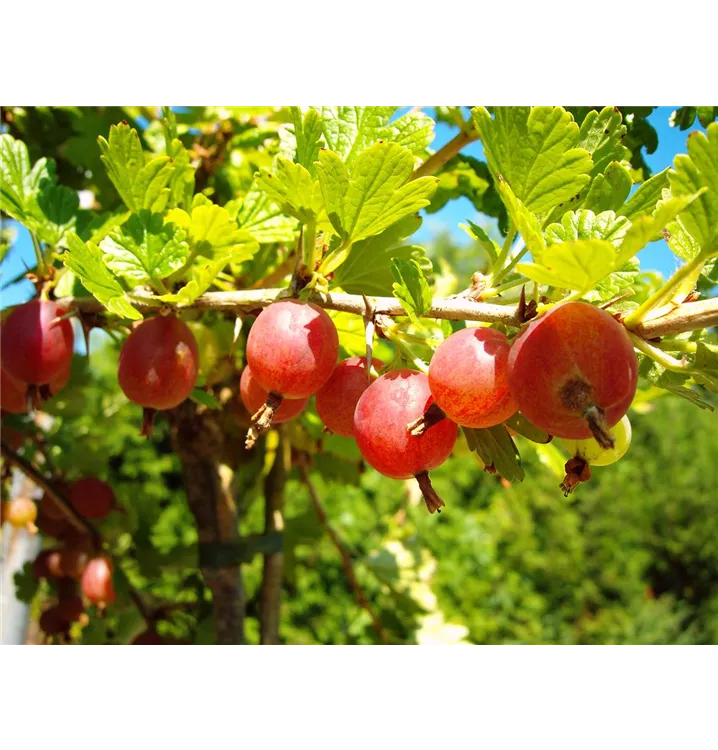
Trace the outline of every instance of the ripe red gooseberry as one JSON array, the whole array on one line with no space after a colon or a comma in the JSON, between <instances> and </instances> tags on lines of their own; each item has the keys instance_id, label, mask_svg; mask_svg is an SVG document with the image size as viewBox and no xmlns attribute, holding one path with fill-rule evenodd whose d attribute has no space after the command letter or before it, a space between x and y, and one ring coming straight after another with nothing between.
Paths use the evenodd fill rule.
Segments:
<instances>
[{"instance_id":1,"label":"ripe red gooseberry","mask_svg":"<svg viewBox=\"0 0 718 750\"><path fill-rule=\"evenodd\" d=\"M483 327L470 327L455 332L442 342L433 355L428 372L430 388L436 404L448 418L460 425L472 428L486 428L499 424L516 412L517 408L508 386L506 370L510 347L510 343L504 334L495 329Z\"/></svg>"},{"instance_id":2,"label":"ripe red gooseberry","mask_svg":"<svg viewBox=\"0 0 718 750\"><path fill-rule=\"evenodd\" d=\"M364 392L357 403L354 418L354 434L359 448L366 461L383 475L396 479L417 478L429 512L438 510L445 504L433 489L427 472L442 464L451 455L457 436L457 425L449 419L443 419L426 429L421 436L410 435L406 425L421 416L433 401L427 376L420 372L409 370L396 370L385 374L375 380Z\"/></svg>"},{"instance_id":3,"label":"ripe red gooseberry","mask_svg":"<svg viewBox=\"0 0 718 750\"><path fill-rule=\"evenodd\" d=\"M34 299L15 308L3 323L1 331L2 368L16 380L26 383L33 403L39 398L38 386L50 383L65 372L73 353L74 337L71 323L66 319L60 319L67 312L53 301Z\"/></svg>"},{"instance_id":4,"label":"ripe red gooseberry","mask_svg":"<svg viewBox=\"0 0 718 750\"><path fill-rule=\"evenodd\" d=\"M194 336L186 324L173 315L161 316L146 319L135 328L125 342L120 353L118 371L119 384L128 399L143 407L143 426L140 434L150 437L156 411L174 408L184 401L191 393L196 383L198 368L198 351Z\"/></svg>"},{"instance_id":5,"label":"ripe red gooseberry","mask_svg":"<svg viewBox=\"0 0 718 750\"><path fill-rule=\"evenodd\" d=\"M77 512L85 518L92 519L101 519L108 515L115 506L116 500L113 488L99 478L87 477L71 483L67 492L68 498Z\"/></svg>"},{"instance_id":6,"label":"ripe red gooseberry","mask_svg":"<svg viewBox=\"0 0 718 750\"><path fill-rule=\"evenodd\" d=\"M81 577L81 584L83 595L93 603L103 606L116 600L116 595L112 580L113 568L111 560L106 556L99 556L89 561Z\"/></svg>"},{"instance_id":7,"label":"ripe red gooseberry","mask_svg":"<svg viewBox=\"0 0 718 750\"><path fill-rule=\"evenodd\" d=\"M240 380L240 393L243 404L251 415L256 413L265 402L269 394L258 382L252 373L251 369L247 366L243 370ZM307 397L302 399L284 399L273 415L273 423L281 423L291 420L302 412L308 401Z\"/></svg>"},{"instance_id":8,"label":"ripe red gooseberry","mask_svg":"<svg viewBox=\"0 0 718 750\"><path fill-rule=\"evenodd\" d=\"M329 431L341 436L350 438L354 436L354 413L360 397L377 376L366 373L366 357L352 357L342 361L338 364L327 382L316 394L315 402L317 413ZM374 358L371 365L375 369L383 368L383 362Z\"/></svg>"},{"instance_id":9,"label":"ripe red gooseberry","mask_svg":"<svg viewBox=\"0 0 718 750\"><path fill-rule=\"evenodd\" d=\"M268 393L266 401L253 416L254 431L258 434L270 427L275 413L284 399L296 399L307 398L315 393L326 383L336 366L338 353L338 335L333 322L325 311L313 304L287 299L272 303L260 313L249 332L246 349L247 362L254 377ZM256 439L248 435L247 447L251 447Z\"/></svg>"},{"instance_id":10,"label":"ripe red gooseberry","mask_svg":"<svg viewBox=\"0 0 718 750\"><path fill-rule=\"evenodd\" d=\"M508 380L512 395L524 416L537 427L557 437L584 439L593 436L603 448L611 447L614 442L609 430L626 413L635 393L638 373L637 359L631 342L623 326L604 310L583 302L568 302L555 306L520 332L512 346L508 363Z\"/></svg>"}]
</instances>

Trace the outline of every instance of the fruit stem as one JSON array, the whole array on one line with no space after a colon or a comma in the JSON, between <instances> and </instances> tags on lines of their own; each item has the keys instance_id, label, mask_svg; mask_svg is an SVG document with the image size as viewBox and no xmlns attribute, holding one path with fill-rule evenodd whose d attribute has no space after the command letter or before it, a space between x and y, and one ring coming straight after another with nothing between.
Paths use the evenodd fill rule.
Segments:
<instances>
[{"instance_id":1,"label":"fruit stem","mask_svg":"<svg viewBox=\"0 0 718 750\"><path fill-rule=\"evenodd\" d=\"M283 401L282 397L276 393L270 392L265 402L252 417L252 424L248 431L245 442L245 448L248 450L254 447L260 435L271 427L275 413L281 405Z\"/></svg>"},{"instance_id":2,"label":"fruit stem","mask_svg":"<svg viewBox=\"0 0 718 750\"><path fill-rule=\"evenodd\" d=\"M639 326L653 309L670 301L678 287L700 267L704 264L709 254L701 251L697 256L677 270L663 285L633 312L623 320L624 324L629 330L633 330Z\"/></svg>"},{"instance_id":3,"label":"fruit stem","mask_svg":"<svg viewBox=\"0 0 718 750\"><path fill-rule=\"evenodd\" d=\"M653 346L638 336L628 331L629 335L634 347L655 361L667 370L675 372L686 372L689 368L688 364L671 356L665 352Z\"/></svg>"},{"instance_id":4,"label":"fruit stem","mask_svg":"<svg viewBox=\"0 0 718 750\"><path fill-rule=\"evenodd\" d=\"M446 417L445 413L436 403L432 403L420 417L407 424L406 430L408 434L418 437L424 434L428 429L442 420Z\"/></svg>"},{"instance_id":5,"label":"fruit stem","mask_svg":"<svg viewBox=\"0 0 718 750\"><path fill-rule=\"evenodd\" d=\"M586 420L595 439L603 449L609 449L613 448L615 444L615 440L609 429L604 417L604 410L590 403L581 414Z\"/></svg>"},{"instance_id":6,"label":"fruit stem","mask_svg":"<svg viewBox=\"0 0 718 750\"><path fill-rule=\"evenodd\" d=\"M311 278L315 272L316 264L316 245L317 223L315 218L306 222L303 227L302 238L301 256L300 275L307 278Z\"/></svg>"},{"instance_id":7,"label":"fruit stem","mask_svg":"<svg viewBox=\"0 0 718 750\"><path fill-rule=\"evenodd\" d=\"M148 439L151 439L152 435L155 418L157 410L155 409L145 407L143 410L143 418L142 427L140 432L140 436L144 436Z\"/></svg>"},{"instance_id":8,"label":"fruit stem","mask_svg":"<svg viewBox=\"0 0 718 750\"><path fill-rule=\"evenodd\" d=\"M420 488L428 510L432 515L435 511L441 513L440 508L446 505L438 495L433 487L429 477L428 472L424 471L414 476Z\"/></svg>"}]
</instances>

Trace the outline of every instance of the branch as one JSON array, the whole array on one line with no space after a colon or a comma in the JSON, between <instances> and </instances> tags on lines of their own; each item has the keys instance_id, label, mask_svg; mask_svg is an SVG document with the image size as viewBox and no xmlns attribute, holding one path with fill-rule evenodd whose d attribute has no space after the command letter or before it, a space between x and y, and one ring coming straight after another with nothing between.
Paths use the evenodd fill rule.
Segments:
<instances>
[{"instance_id":1,"label":"branch","mask_svg":"<svg viewBox=\"0 0 718 750\"><path fill-rule=\"evenodd\" d=\"M506 306L477 302L469 298L455 297L436 300L424 317L454 320L469 320L518 326L515 306ZM216 310L230 310L247 314L269 305L286 294L286 289L267 289L245 290L233 292L212 292L204 294L188 305L185 309ZM330 292L314 294L309 300L323 308L362 315L367 311L364 296ZM371 297L371 301L375 303L375 312L393 317L406 316L406 312L395 297ZM67 307L73 306L83 312L101 312L105 307L93 297L64 298L58 302ZM131 300L133 306L143 312L158 310L158 302L154 300L144 303L135 299Z\"/></svg>"},{"instance_id":2,"label":"branch","mask_svg":"<svg viewBox=\"0 0 718 750\"><path fill-rule=\"evenodd\" d=\"M327 532L332 542L339 552L346 575L360 607L368 613L376 630L382 644L387 645L388 641L385 629L370 604L358 583L354 574L352 560L350 555L342 541L329 523L328 518L306 469L303 463L299 463L298 468L300 476L308 491L315 511L322 525Z\"/></svg>"},{"instance_id":3,"label":"branch","mask_svg":"<svg viewBox=\"0 0 718 750\"><path fill-rule=\"evenodd\" d=\"M646 339L649 339L706 328L718 325L718 297L698 301L683 303L674 310L658 318L642 322L634 332Z\"/></svg>"},{"instance_id":4,"label":"branch","mask_svg":"<svg viewBox=\"0 0 718 750\"><path fill-rule=\"evenodd\" d=\"M43 475L30 461L20 456L3 441L1 445L2 457L17 468L54 500L67 517L70 522L80 531L91 536L95 545L98 550L102 548L102 537L92 524L85 519L56 487L53 483L48 481ZM153 624L152 615L147 608L139 593L131 586L121 566L117 565L115 570L125 579L129 595L148 626Z\"/></svg>"},{"instance_id":5,"label":"branch","mask_svg":"<svg viewBox=\"0 0 718 750\"><path fill-rule=\"evenodd\" d=\"M2 456L11 464L15 466L50 497L54 500L75 528L82 533L90 535L97 546L101 546L101 537L95 528L80 514L76 510L70 502L52 483L48 481L36 467L26 459L18 454L3 441L1 445Z\"/></svg>"},{"instance_id":6,"label":"branch","mask_svg":"<svg viewBox=\"0 0 718 750\"><path fill-rule=\"evenodd\" d=\"M421 165L414 171L410 179L413 180L420 177L433 175L451 159L459 153L461 149L478 139L478 134L472 130L467 131L463 130L432 155Z\"/></svg>"},{"instance_id":7,"label":"branch","mask_svg":"<svg viewBox=\"0 0 718 750\"><path fill-rule=\"evenodd\" d=\"M692 302L684 303L671 312L658 318L641 323L634 332L647 339L655 338L718 325L718 297ZM432 305L424 317L440 319L502 323L508 326L517 327L521 325L515 305L501 305L475 301L466 297L434 298ZM269 305L286 294L286 289L273 288L227 292L206 293L187 306L187 309L216 310L232 310L240 314L249 314ZM365 316L366 308L365 296L330 292L326 293L315 293L309 300L320 307ZM375 313L395 317L406 316L405 312L398 300L392 297L373 297L369 300L375 304ZM65 298L58 302L67 307L73 306L83 312L99 312L104 310L103 305L93 297ZM133 300L133 304L139 311L156 311L158 307L156 301L144 303Z\"/></svg>"}]
</instances>

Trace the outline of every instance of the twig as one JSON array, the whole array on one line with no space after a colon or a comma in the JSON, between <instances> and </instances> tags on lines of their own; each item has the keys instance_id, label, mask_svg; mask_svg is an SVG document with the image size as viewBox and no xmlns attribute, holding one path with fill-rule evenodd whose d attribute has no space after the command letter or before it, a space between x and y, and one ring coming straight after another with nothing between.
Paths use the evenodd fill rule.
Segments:
<instances>
[{"instance_id":1,"label":"twig","mask_svg":"<svg viewBox=\"0 0 718 750\"><path fill-rule=\"evenodd\" d=\"M463 130L437 151L413 172L410 179L413 180L420 177L433 175L451 159L459 153L461 149L478 139L478 133L472 130Z\"/></svg>"},{"instance_id":2,"label":"twig","mask_svg":"<svg viewBox=\"0 0 718 750\"><path fill-rule=\"evenodd\" d=\"M332 542L341 555L343 567L359 606L369 614L370 618L382 644L388 644L387 634L381 622L374 611L358 583L354 573L352 559L344 544L330 524L328 518L305 466L301 462L298 467L300 476L308 491L315 511L322 525L328 534Z\"/></svg>"}]
</instances>

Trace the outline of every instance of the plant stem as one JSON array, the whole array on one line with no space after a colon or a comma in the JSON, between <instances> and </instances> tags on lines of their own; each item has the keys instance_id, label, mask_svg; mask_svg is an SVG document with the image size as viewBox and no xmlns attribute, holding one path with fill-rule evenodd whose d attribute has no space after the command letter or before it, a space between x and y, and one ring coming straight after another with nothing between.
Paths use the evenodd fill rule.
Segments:
<instances>
[{"instance_id":1,"label":"plant stem","mask_svg":"<svg viewBox=\"0 0 718 750\"><path fill-rule=\"evenodd\" d=\"M31 232L31 236L34 250L36 256L37 270L37 275L40 279L44 279L47 270L43 251L39 241L35 234Z\"/></svg>"},{"instance_id":2,"label":"plant stem","mask_svg":"<svg viewBox=\"0 0 718 750\"><path fill-rule=\"evenodd\" d=\"M685 353L694 354L697 352L697 343L694 341L668 340L666 341L662 341L656 344L657 347L664 351L673 351Z\"/></svg>"},{"instance_id":3,"label":"plant stem","mask_svg":"<svg viewBox=\"0 0 718 750\"><path fill-rule=\"evenodd\" d=\"M263 574L260 595L260 644L265 645L279 644L280 609L284 556L283 550L264 555ZM273 464L266 477L264 484L265 506L265 519L264 534L269 535L283 531L284 525L283 512L285 497L285 484L291 461L291 447L280 424L277 431L279 436Z\"/></svg>"},{"instance_id":4,"label":"plant stem","mask_svg":"<svg viewBox=\"0 0 718 750\"><path fill-rule=\"evenodd\" d=\"M639 326L653 309L670 301L679 286L701 266L705 263L707 256L701 253L677 270L667 281L667 282L633 312L624 319L624 323L628 329L633 330Z\"/></svg>"},{"instance_id":5,"label":"plant stem","mask_svg":"<svg viewBox=\"0 0 718 750\"><path fill-rule=\"evenodd\" d=\"M494 265L492 276L494 282L498 281L502 276L502 272L510 253L512 244L516 236L517 232L516 228L511 224L501 251Z\"/></svg>"},{"instance_id":6,"label":"plant stem","mask_svg":"<svg viewBox=\"0 0 718 750\"><path fill-rule=\"evenodd\" d=\"M375 629L382 644L388 644L387 634L382 624L362 590L354 573L352 559L344 544L330 524L325 511L304 464L300 463L298 468L301 479L308 491L314 509L322 525L341 556L344 569L359 606L369 614Z\"/></svg>"},{"instance_id":7,"label":"plant stem","mask_svg":"<svg viewBox=\"0 0 718 750\"><path fill-rule=\"evenodd\" d=\"M689 368L688 364L671 356L639 337L629 331L629 335L635 348L648 356L666 369L675 372L681 372L685 373Z\"/></svg>"},{"instance_id":8,"label":"plant stem","mask_svg":"<svg viewBox=\"0 0 718 750\"><path fill-rule=\"evenodd\" d=\"M483 292L481 296L484 299L500 295L504 292L527 283L525 277L520 277L518 278L495 287L490 288Z\"/></svg>"},{"instance_id":9,"label":"plant stem","mask_svg":"<svg viewBox=\"0 0 718 750\"><path fill-rule=\"evenodd\" d=\"M524 240L520 237L514 249L515 252L506 267L499 272L494 279L494 283L496 283L507 276L524 256L528 252L528 248L525 244Z\"/></svg>"},{"instance_id":10,"label":"plant stem","mask_svg":"<svg viewBox=\"0 0 718 750\"><path fill-rule=\"evenodd\" d=\"M461 149L478 139L478 134L472 129L464 129L451 140L432 155L421 165L414 171L410 178L412 180L422 177L433 175L451 159L459 153Z\"/></svg>"},{"instance_id":11,"label":"plant stem","mask_svg":"<svg viewBox=\"0 0 718 750\"><path fill-rule=\"evenodd\" d=\"M316 247L317 225L316 219L312 219L305 223L303 229L301 255L301 265L305 270L304 275L310 278L314 273L316 269Z\"/></svg>"}]
</instances>

